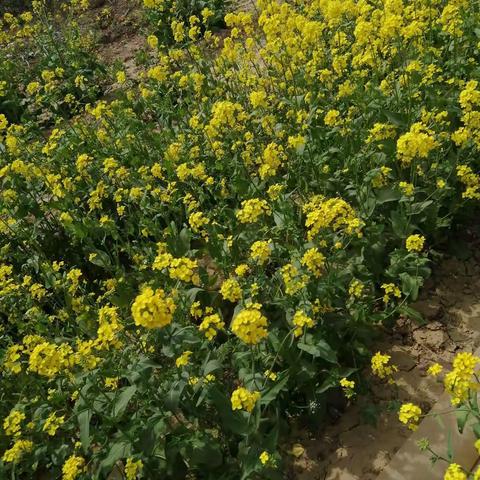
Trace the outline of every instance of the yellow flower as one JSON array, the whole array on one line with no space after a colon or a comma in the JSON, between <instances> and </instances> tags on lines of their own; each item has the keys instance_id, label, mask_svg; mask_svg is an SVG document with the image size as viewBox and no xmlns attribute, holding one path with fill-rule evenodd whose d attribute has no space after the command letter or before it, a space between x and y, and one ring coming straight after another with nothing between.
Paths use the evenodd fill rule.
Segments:
<instances>
[{"instance_id":1,"label":"yellow flower","mask_svg":"<svg viewBox=\"0 0 480 480\"><path fill-rule=\"evenodd\" d=\"M4 114L0 114L0 131L5 130L8 125L8 121L5 115Z\"/></svg>"},{"instance_id":2,"label":"yellow flower","mask_svg":"<svg viewBox=\"0 0 480 480\"><path fill-rule=\"evenodd\" d=\"M118 387L119 377L106 377L104 383L106 388L108 388L112 390L116 390Z\"/></svg>"},{"instance_id":3,"label":"yellow flower","mask_svg":"<svg viewBox=\"0 0 480 480\"><path fill-rule=\"evenodd\" d=\"M344 393L347 398L351 398L355 396L354 387L355 389L355 383L353 380L349 380L346 378L342 378L339 383L340 385L343 389Z\"/></svg>"},{"instance_id":4,"label":"yellow flower","mask_svg":"<svg viewBox=\"0 0 480 480\"><path fill-rule=\"evenodd\" d=\"M424 238L423 236L416 234L409 236L406 241L406 248L408 252L419 252L423 249L425 240L425 236Z\"/></svg>"},{"instance_id":5,"label":"yellow flower","mask_svg":"<svg viewBox=\"0 0 480 480\"><path fill-rule=\"evenodd\" d=\"M211 340L217 335L218 331L224 329L225 324L218 314L213 314L205 317L199 326L199 331L204 333L207 339Z\"/></svg>"},{"instance_id":6,"label":"yellow flower","mask_svg":"<svg viewBox=\"0 0 480 480\"><path fill-rule=\"evenodd\" d=\"M303 334L304 328L311 328L314 326L314 322L312 318L306 315L303 310L300 310L295 313L292 321L295 327L294 332L293 331L295 337L298 337Z\"/></svg>"},{"instance_id":7,"label":"yellow flower","mask_svg":"<svg viewBox=\"0 0 480 480\"><path fill-rule=\"evenodd\" d=\"M132 457L128 457L125 467L125 472L126 480L135 480L141 471L143 467L143 462L140 460L134 461Z\"/></svg>"},{"instance_id":8,"label":"yellow flower","mask_svg":"<svg viewBox=\"0 0 480 480\"><path fill-rule=\"evenodd\" d=\"M442 372L443 368L439 363L434 363L428 368L427 373L427 374L432 376L436 376Z\"/></svg>"},{"instance_id":9,"label":"yellow flower","mask_svg":"<svg viewBox=\"0 0 480 480\"><path fill-rule=\"evenodd\" d=\"M232 410L244 410L250 413L253 409L256 403L260 398L260 392L256 391L252 392L243 387L239 387L233 392L231 396L231 400Z\"/></svg>"},{"instance_id":10,"label":"yellow flower","mask_svg":"<svg viewBox=\"0 0 480 480\"><path fill-rule=\"evenodd\" d=\"M65 416L57 417L54 411L46 420L42 429L42 431L47 432L48 435L53 436L55 435L58 428L63 424L65 420Z\"/></svg>"},{"instance_id":11,"label":"yellow flower","mask_svg":"<svg viewBox=\"0 0 480 480\"><path fill-rule=\"evenodd\" d=\"M340 112L337 110L329 110L326 115L325 114L324 121L325 125L333 127L340 124L341 123Z\"/></svg>"},{"instance_id":12,"label":"yellow flower","mask_svg":"<svg viewBox=\"0 0 480 480\"><path fill-rule=\"evenodd\" d=\"M81 457L73 455L71 455L65 462L62 468L62 480L74 480L80 474L84 471L85 460Z\"/></svg>"},{"instance_id":13,"label":"yellow flower","mask_svg":"<svg viewBox=\"0 0 480 480\"><path fill-rule=\"evenodd\" d=\"M11 448L5 451L2 460L6 463L18 463L24 453L30 452L33 448L33 442L28 440L17 440Z\"/></svg>"},{"instance_id":14,"label":"yellow flower","mask_svg":"<svg viewBox=\"0 0 480 480\"><path fill-rule=\"evenodd\" d=\"M353 297L360 298L362 295L364 288L364 284L360 281L356 279L353 279L349 286L349 295Z\"/></svg>"},{"instance_id":15,"label":"yellow flower","mask_svg":"<svg viewBox=\"0 0 480 480\"><path fill-rule=\"evenodd\" d=\"M198 264L197 260L192 260L186 257L180 258L175 258L170 261L169 268L169 272L170 278L175 279L181 280L185 282L189 282L198 283L198 275L196 271Z\"/></svg>"},{"instance_id":16,"label":"yellow flower","mask_svg":"<svg viewBox=\"0 0 480 480\"><path fill-rule=\"evenodd\" d=\"M271 251L271 240L267 241L258 241L254 242L250 248L250 258L255 261L260 265L263 265L268 259L270 255Z\"/></svg>"},{"instance_id":17,"label":"yellow flower","mask_svg":"<svg viewBox=\"0 0 480 480\"><path fill-rule=\"evenodd\" d=\"M226 280L222 284L220 291L221 295L222 295L223 299L228 300L233 303L236 302L242 298L242 290L237 280L231 278Z\"/></svg>"},{"instance_id":18,"label":"yellow flower","mask_svg":"<svg viewBox=\"0 0 480 480\"><path fill-rule=\"evenodd\" d=\"M177 358L175 363L177 368L182 367L180 366L185 366L189 363L189 359L193 352L189 351L185 351Z\"/></svg>"},{"instance_id":19,"label":"yellow flower","mask_svg":"<svg viewBox=\"0 0 480 480\"><path fill-rule=\"evenodd\" d=\"M263 215L271 215L271 210L266 200L254 199L247 200L242 201L241 208L236 214L237 219L242 223L253 223L257 222L259 218Z\"/></svg>"},{"instance_id":20,"label":"yellow flower","mask_svg":"<svg viewBox=\"0 0 480 480\"><path fill-rule=\"evenodd\" d=\"M453 367L452 371L446 374L444 380L445 389L450 394L452 405L458 405L467 400L470 389L476 389L477 385L475 381L474 374L476 365L480 362L480 358L468 352L461 352L456 355L453 362Z\"/></svg>"},{"instance_id":21,"label":"yellow flower","mask_svg":"<svg viewBox=\"0 0 480 480\"><path fill-rule=\"evenodd\" d=\"M427 158L431 150L433 150L438 144L433 135L433 132L421 123L414 123L408 132L399 137L397 144L397 156L401 161L403 166L408 166L414 158Z\"/></svg>"},{"instance_id":22,"label":"yellow flower","mask_svg":"<svg viewBox=\"0 0 480 480\"><path fill-rule=\"evenodd\" d=\"M307 250L303 256L301 262L302 265L306 266L313 275L318 278L322 275L325 261L325 257L322 253L318 251L318 248L312 248Z\"/></svg>"},{"instance_id":23,"label":"yellow flower","mask_svg":"<svg viewBox=\"0 0 480 480\"><path fill-rule=\"evenodd\" d=\"M151 49L156 49L158 46L158 42L159 44L158 38L154 35L152 34L147 37L147 43Z\"/></svg>"},{"instance_id":24,"label":"yellow flower","mask_svg":"<svg viewBox=\"0 0 480 480\"><path fill-rule=\"evenodd\" d=\"M414 186L413 184L402 181L403 182L399 182L399 187L402 191L405 196L409 197L413 196L414 192Z\"/></svg>"},{"instance_id":25,"label":"yellow flower","mask_svg":"<svg viewBox=\"0 0 480 480\"><path fill-rule=\"evenodd\" d=\"M125 72L121 71L118 71L116 74L116 79L119 84L121 84L125 83L126 79L126 75Z\"/></svg>"},{"instance_id":26,"label":"yellow flower","mask_svg":"<svg viewBox=\"0 0 480 480\"><path fill-rule=\"evenodd\" d=\"M382 379L391 379L392 375L398 371L398 369L396 366L389 363L391 358L388 354L382 354L378 352L371 358L371 366L373 374L377 376Z\"/></svg>"},{"instance_id":27,"label":"yellow flower","mask_svg":"<svg viewBox=\"0 0 480 480\"><path fill-rule=\"evenodd\" d=\"M453 463L452 464L451 463L445 472L444 479L445 480L467 480L467 476L464 472L460 465Z\"/></svg>"},{"instance_id":28,"label":"yellow flower","mask_svg":"<svg viewBox=\"0 0 480 480\"><path fill-rule=\"evenodd\" d=\"M132 314L135 324L139 326L143 326L147 328L161 328L171 323L176 307L174 300L170 297L166 297L165 293L162 289L158 289L154 292L151 287L145 287L141 294L137 296L132 306Z\"/></svg>"},{"instance_id":29,"label":"yellow flower","mask_svg":"<svg viewBox=\"0 0 480 480\"><path fill-rule=\"evenodd\" d=\"M18 410L12 410L9 414L4 420L3 427L7 436L16 436L21 433L21 429L20 425L22 421L26 418L26 415L22 412Z\"/></svg>"},{"instance_id":30,"label":"yellow flower","mask_svg":"<svg viewBox=\"0 0 480 480\"><path fill-rule=\"evenodd\" d=\"M275 381L277 378L278 377L276 373L269 370L267 370L264 372L264 376L269 379L273 381Z\"/></svg>"},{"instance_id":31,"label":"yellow flower","mask_svg":"<svg viewBox=\"0 0 480 480\"><path fill-rule=\"evenodd\" d=\"M233 319L231 327L234 334L244 342L251 345L257 344L268 335L267 327L268 323L266 318L260 311L261 306L257 304L253 304L248 308L246 308L239 312Z\"/></svg>"},{"instance_id":32,"label":"yellow flower","mask_svg":"<svg viewBox=\"0 0 480 480\"><path fill-rule=\"evenodd\" d=\"M399 288L392 283L388 283L388 284L385 283L381 285L381 287L384 291L385 292L383 298L384 303L388 303L391 295L395 297L400 298L401 296L401 292Z\"/></svg>"},{"instance_id":33,"label":"yellow flower","mask_svg":"<svg viewBox=\"0 0 480 480\"><path fill-rule=\"evenodd\" d=\"M262 464L264 465L269 462L270 458L270 456L268 452L267 451L263 451L260 455L259 458Z\"/></svg>"},{"instance_id":34,"label":"yellow flower","mask_svg":"<svg viewBox=\"0 0 480 480\"><path fill-rule=\"evenodd\" d=\"M399 419L403 424L407 425L410 430L417 430L419 420L422 413L421 408L411 403L406 403L401 406L399 413Z\"/></svg>"},{"instance_id":35,"label":"yellow flower","mask_svg":"<svg viewBox=\"0 0 480 480\"><path fill-rule=\"evenodd\" d=\"M239 277L244 277L249 271L249 266L246 264L239 264L235 269L235 274Z\"/></svg>"},{"instance_id":36,"label":"yellow flower","mask_svg":"<svg viewBox=\"0 0 480 480\"><path fill-rule=\"evenodd\" d=\"M300 273L296 267L290 263L283 266L280 271L283 281L285 285L285 293L288 295L293 295L302 289L307 285L308 279L308 275L300 275Z\"/></svg>"},{"instance_id":37,"label":"yellow flower","mask_svg":"<svg viewBox=\"0 0 480 480\"><path fill-rule=\"evenodd\" d=\"M477 450L480 456L480 439L477 439L474 444L474 445Z\"/></svg>"}]
</instances>

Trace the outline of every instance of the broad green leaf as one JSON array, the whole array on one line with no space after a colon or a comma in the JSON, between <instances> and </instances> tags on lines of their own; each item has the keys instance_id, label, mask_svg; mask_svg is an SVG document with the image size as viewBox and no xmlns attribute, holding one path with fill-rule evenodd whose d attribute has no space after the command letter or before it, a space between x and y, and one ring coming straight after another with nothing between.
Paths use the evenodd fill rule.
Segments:
<instances>
[{"instance_id":1,"label":"broad green leaf","mask_svg":"<svg viewBox=\"0 0 480 480\"><path fill-rule=\"evenodd\" d=\"M90 434L90 423L92 412L90 409L87 409L82 411L82 412L78 414L77 419L79 427L79 434L83 449L86 454L91 443Z\"/></svg>"},{"instance_id":2,"label":"broad green leaf","mask_svg":"<svg viewBox=\"0 0 480 480\"><path fill-rule=\"evenodd\" d=\"M310 345L300 342L298 344L298 348L312 355L312 356L321 358L331 363L337 363L337 359L336 352L323 340L317 340L314 345Z\"/></svg>"},{"instance_id":3,"label":"broad green leaf","mask_svg":"<svg viewBox=\"0 0 480 480\"><path fill-rule=\"evenodd\" d=\"M133 396L136 392L137 388L134 384L125 388L116 398L113 407L113 418L119 418L124 413L127 407L129 402Z\"/></svg>"},{"instance_id":4,"label":"broad green leaf","mask_svg":"<svg viewBox=\"0 0 480 480\"><path fill-rule=\"evenodd\" d=\"M288 383L289 377L286 373L282 378L277 380L273 385L262 393L260 401L262 405L266 406L274 400L280 392L286 385Z\"/></svg>"}]
</instances>

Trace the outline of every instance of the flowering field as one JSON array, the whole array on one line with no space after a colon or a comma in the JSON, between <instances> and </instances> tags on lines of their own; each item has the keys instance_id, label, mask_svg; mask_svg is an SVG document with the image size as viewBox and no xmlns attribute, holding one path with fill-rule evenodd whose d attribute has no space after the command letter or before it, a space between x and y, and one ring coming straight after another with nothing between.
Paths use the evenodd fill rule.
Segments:
<instances>
[{"instance_id":1,"label":"flowering field","mask_svg":"<svg viewBox=\"0 0 480 480\"><path fill-rule=\"evenodd\" d=\"M371 351L375 329L389 326L401 315L423 321L411 306L430 271L429 265L436 246L473 213L480 198L480 5L474 0L313 0L285 2L261 0L251 10L227 13L224 2L177 3L166 0L145 0L144 13L148 26L139 78L129 78L121 68L105 66L96 54L96 39L81 26L88 1L71 0L54 13L39 0L19 16L4 14L0 36L0 360L0 420L0 478L132 479L285 479L282 440L293 417L305 416L317 423L326 415L329 392L339 390L350 400L362 390L362 366L371 362L374 373L391 382L396 370L387 356ZM459 360L445 383L457 405L466 403L476 357ZM413 427L422 413L409 403L400 410L400 420ZM115 83L112 100L100 99L108 84ZM229 29L225 39L215 33L224 23Z\"/></svg>"}]
</instances>

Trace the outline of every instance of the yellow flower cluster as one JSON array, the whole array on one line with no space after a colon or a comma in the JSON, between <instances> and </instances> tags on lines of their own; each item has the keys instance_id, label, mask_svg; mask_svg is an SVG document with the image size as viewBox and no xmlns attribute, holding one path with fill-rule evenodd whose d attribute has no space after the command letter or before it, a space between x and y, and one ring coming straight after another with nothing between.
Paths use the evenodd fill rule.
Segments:
<instances>
[{"instance_id":1,"label":"yellow flower cluster","mask_svg":"<svg viewBox=\"0 0 480 480\"><path fill-rule=\"evenodd\" d=\"M411 430L417 430L419 420L422 413L421 408L411 403L405 403L400 407L399 414L399 420L404 424Z\"/></svg>"},{"instance_id":2,"label":"yellow flower cluster","mask_svg":"<svg viewBox=\"0 0 480 480\"><path fill-rule=\"evenodd\" d=\"M147 328L161 328L166 326L171 323L176 307L174 300L170 297L167 297L162 289L158 289L155 291L150 287L146 287L136 298L132 306L132 314L135 324L139 326L143 326Z\"/></svg>"},{"instance_id":3,"label":"yellow flower cluster","mask_svg":"<svg viewBox=\"0 0 480 480\"><path fill-rule=\"evenodd\" d=\"M49 415L45 422L43 426L42 431L46 432L48 435L53 436L55 435L58 429L65 421L65 416L57 417L55 412L53 412L53 413Z\"/></svg>"},{"instance_id":4,"label":"yellow flower cluster","mask_svg":"<svg viewBox=\"0 0 480 480\"><path fill-rule=\"evenodd\" d=\"M346 378L342 378L339 383L342 388L345 395L348 399L352 398L356 395L354 390L355 386L355 381L351 380L349 380Z\"/></svg>"},{"instance_id":5,"label":"yellow flower cluster","mask_svg":"<svg viewBox=\"0 0 480 480\"><path fill-rule=\"evenodd\" d=\"M84 470L85 463L85 459L75 455L71 455L65 462L62 468L62 480L75 480Z\"/></svg>"},{"instance_id":6,"label":"yellow flower cluster","mask_svg":"<svg viewBox=\"0 0 480 480\"><path fill-rule=\"evenodd\" d=\"M317 278L318 278L322 275L325 262L325 256L316 248L311 248L305 252L303 256L301 261L302 265L306 266L309 271Z\"/></svg>"},{"instance_id":7,"label":"yellow flower cluster","mask_svg":"<svg viewBox=\"0 0 480 480\"><path fill-rule=\"evenodd\" d=\"M174 258L170 261L169 266L169 272L170 278L180 280L188 283L192 282L195 284L199 284L200 280L198 275L196 271L198 267L198 263L197 260L192 260L183 256L182 258Z\"/></svg>"},{"instance_id":8,"label":"yellow flower cluster","mask_svg":"<svg viewBox=\"0 0 480 480\"><path fill-rule=\"evenodd\" d=\"M241 205L241 209L236 213L236 216L241 223L254 223L258 221L261 216L271 214L271 210L266 200L256 199L244 200Z\"/></svg>"},{"instance_id":9,"label":"yellow flower cluster","mask_svg":"<svg viewBox=\"0 0 480 480\"><path fill-rule=\"evenodd\" d=\"M433 132L421 123L414 123L408 132L399 137L397 144L397 155L403 166L409 166L414 158L427 158L430 152L438 146L438 144L434 136Z\"/></svg>"},{"instance_id":10,"label":"yellow flower cluster","mask_svg":"<svg viewBox=\"0 0 480 480\"><path fill-rule=\"evenodd\" d=\"M417 234L413 234L415 235L410 235L406 240L406 248L408 252L419 252L423 249L425 241L425 237L422 236Z\"/></svg>"},{"instance_id":11,"label":"yellow flower cluster","mask_svg":"<svg viewBox=\"0 0 480 480\"><path fill-rule=\"evenodd\" d=\"M444 480L467 480L467 476L463 469L462 470L461 466L455 463L451 463L448 467L446 471L445 470Z\"/></svg>"},{"instance_id":12,"label":"yellow flower cluster","mask_svg":"<svg viewBox=\"0 0 480 480\"><path fill-rule=\"evenodd\" d=\"M224 329L225 325L224 321L220 318L219 314L206 315L203 320L199 326L199 331L204 333L206 338L209 340L211 340L217 335L218 331Z\"/></svg>"},{"instance_id":13,"label":"yellow flower cluster","mask_svg":"<svg viewBox=\"0 0 480 480\"><path fill-rule=\"evenodd\" d=\"M127 460L125 467L125 472L126 480L136 480L136 479L142 470L143 468L143 462L140 460L135 461L133 458L129 457Z\"/></svg>"},{"instance_id":14,"label":"yellow flower cluster","mask_svg":"<svg viewBox=\"0 0 480 480\"><path fill-rule=\"evenodd\" d=\"M314 326L314 322L312 318L306 315L303 310L298 310L294 315L292 321L295 327L293 332L295 337L298 337L303 334L304 328L311 328Z\"/></svg>"},{"instance_id":15,"label":"yellow flower cluster","mask_svg":"<svg viewBox=\"0 0 480 480\"><path fill-rule=\"evenodd\" d=\"M468 352L460 352L454 358L452 371L446 374L444 380L445 389L450 395L452 405L458 405L467 400L470 389L476 389L477 384L474 377L475 368L480 361L480 358Z\"/></svg>"},{"instance_id":16,"label":"yellow flower cluster","mask_svg":"<svg viewBox=\"0 0 480 480\"><path fill-rule=\"evenodd\" d=\"M266 263L270 256L272 248L270 239L269 241L258 241L254 242L250 248L250 256L254 261L260 265Z\"/></svg>"},{"instance_id":17,"label":"yellow flower cluster","mask_svg":"<svg viewBox=\"0 0 480 480\"><path fill-rule=\"evenodd\" d=\"M285 285L285 293L288 295L293 295L305 287L308 281L308 276L304 275L300 275L299 271L293 264L289 263L282 267L280 271L283 281Z\"/></svg>"},{"instance_id":18,"label":"yellow flower cluster","mask_svg":"<svg viewBox=\"0 0 480 480\"><path fill-rule=\"evenodd\" d=\"M11 448L5 451L2 460L7 463L18 463L24 453L30 452L33 448L33 442L29 440L24 440L18 439Z\"/></svg>"},{"instance_id":19,"label":"yellow flower cluster","mask_svg":"<svg viewBox=\"0 0 480 480\"><path fill-rule=\"evenodd\" d=\"M4 419L3 426L4 431L7 436L18 436L21 432L21 423L26 417L25 413L18 410L12 410L8 416Z\"/></svg>"},{"instance_id":20,"label":"yellow flower cluster","mask_svg":"<svg viewBox=\"0 0 480 480\"><path fill-rule=\"evenodd\" d=\"M383 300L385 304L389 302L391 296L398 298L402 297L401 296L401 292L400 290L395 284L391 283L385 283L381 285L381 287L384 291L384 293Z\"/></svg>"},{"instance_id":21,"label":"yellow flower cluster","mask_svg":"<svg viewBox=\"0 0 480 480\"><path fill-rule=\"evenodd\" d=\"M351 234L355 233L360 234L362 224L360 220L356 215L352 207L345 201L339 198L323 199L319 197L305 205L304 210L307 214L305 224L308 229L308 239L311 240L320 233L323 229L332 229L335 231L345 230L346 234Z\"/></svg>"},{"instance_id":22,"label":"yellow flower cluster","mask_svg":"<svg viewBox=\"0 0 480 480\"><path fill-rule=\"evenodd\" d=\"M239 312L234 318L231 325L231 328L234 334L244 342L250 345L256 345L268 335L267 325L268 326L267 318L260 312L261 306L260 304L252 304Z\"/></svg>"},{"instance_id":23,"label":"yellow flower cluster","mask_svg":"<svg viewBox=\"0 0 480 480\"><path fill-rule=\"evenodd\" d=\"M233 303L239 301L242 297L242 290L237 280L233 278L229 278L223 282L221 287L220 292L224 300L228 300Z\"/></svg>"},{"instance_id":24,"label":"yellow flower cluster","mask_svg":"<svg viewBox=\"0 0 480 480\"><path fill-rule=\"evenodd\" d=\"M462 198L475 199L480 199L480 175L475 174L469 166L463 165L458 165L456 173L459 179L467 188L462 194Z\"/></svg>"},{"instance_id":25,"label":"yellow flower cluster","mask_svg":"<svg viewBox=\"0 0 480 480\"><path fill-rule=\"evenodd\" d=\"M239 387L233 392L231 396L231 400L232 410L244 410L251 413L256 403L260 398L260 392L256 391L251 392L247 389L243 387Z\"/></svg>"},{"instance_id":26,"label":"yellow flower cluster","mask_svg":"<svg viewBox=\"0 0 480 480\"><path fill-rule=\"evenodd\" d=\"M398 370L397 366L390 364L391 357L387 354L382 354L381 352L377 352L371 359L371 366L373 374L377 376L381 379L388 379L391 384L393 382L392 377Z\"/></svg>"},{"instance_id":27,"label":"yellow flower cluster","mask_svg":"<svg viewBox=\"0 0 480 480\"><path fill-rule=\"evenodd\" d=\"M185 351L176 359L175 364L177 368L184 366L186 366L189 362L190 356L194 353L191 351Z\"/></svg>"},{"instance_id":28,"label":"yellow flower cluster","mask_svg":"<svg viewBox=\"0 0 480 480\"><path fill-rule=\"evenodd\" d=\"M57 345L47 342L42 342L34 347L29 358L29 370L43 376L51 378L55 377L61 370L71 365L70 355L72 354L72 349L68 344Z\"/></svg>"},{"instance_id":29,"label":"yellow flower cluster","mask_svg":"<svg viewBox=\"0 0 480 480\"><path fill-rule=\"evenodd\" d=\"M353 279L349 286L349 290L348 291L350 296L354 297L359 298L362 296L364 288L364 284L360 281L356 279Z\"/></svg>"}]
</instances>

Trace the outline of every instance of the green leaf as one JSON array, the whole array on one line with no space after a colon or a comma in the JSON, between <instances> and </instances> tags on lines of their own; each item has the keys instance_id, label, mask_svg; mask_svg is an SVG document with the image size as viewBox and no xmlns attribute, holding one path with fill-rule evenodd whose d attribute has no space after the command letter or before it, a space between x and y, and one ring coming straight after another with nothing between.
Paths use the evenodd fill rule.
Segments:
<instances>
[{"instance_id":1,"label":"green leaf","mask_svg":"<svg viewBox=\"0 0 480 480\"><path fill-rule=\"evenodd\" d=\"M179 380L173 384L165 400L165 406L171 411L175 411L178 407L182 393L187 383L185 380Z\"/></svg>"},{"instance_id":2,"label":"green leaf","mask_svg":"<svg viewBox=\"0 0 480 480\"><path fill-rule=\"evenodd\" d=\"M376 200L377 203L380 204L386 203L388 202L397 201L401 198L401 194L398 190L390 188L384 188L382 189L377 191Z\"/></svg>"},{"instance_id":3,"label":"green leaf","mask_svg":"<svg viewBox=\"0 0 480 480\"><path fill-rule=\"evenodd\" d=\"M109 452L105 459L101 463L101 467L104 471L109 472L117 461L130 455L131 449L130 443L124 440L111 444Z\"/></svg>"},{"instance_id":4,"label":"green leaf","mask_svg":"<svg viewBox=\"0 0 480 480\"><path fill-rule=\"evenodd\" d=\"M116 398L113 407L113 418L119 418L125 411L129 402L133 396L136 392L137 388L134 384L125 388Z\"/></svg>"},{"instance_id":5,"label":"green leaf","mask_svg":"<svg viewBox=\"0 0 480 480\"><path fill-rule=\"evenodd\" d=\"M420 326L426 325L428 322L423 318L422 314L410 306L403 305L398 308L399 313L410 319L414 321Z\"/></svg>"},{"instance_id":6,"label":"green leaf","mask_svg":"<svg viewBox=\"0 0 480 480\"><path fill-rule=\"evenodd\" d=\"M265 406L266 406L274 400L282 389L285 387L288 382L289 378L288 374L284 374L283 378L279 379L269 388L262 392L261 399L260 403Z\"/></svg>"},{"instance_id":7,"label":"green leaf","mask_svg":"<svg viewBox=\"0 0 480 480\"><path fill-rule=\"evenodd\" d=\"M415 203L411 205L411 213L414 214L418 214L420 213L433 203L432 199L427 201Z\"/></svg>"},{"instance_id":8,"label":"green leaf","mask_svg":"<svg viewBox=\"0 0 480 480\"><path fill-rule=\"evenodd\" d=\"M77 417L79 428L80 434L80 439L84 451L86 454L90 445L90 421L92 416L92 412L89 408L81 412Z\"/></svg>"},{"instance_id":9,"label":"green leaf","mask_svg":"<svg viewBox=\"0 0 480 480\"><path fill-rule=\"evenodd\" d=\"M315 342L317 343L310 345L300 342L297 344L299 349L305 351L315 357L321 358L331 363L337 363L337 358L336 353L325 341L320 339Z\"/></svg>"},{"instance_id":10,"label":"green leaf","mask_svg":"<svg viewBox=\"0 0 480 480\"><path fill-rule=\"evenodd\" d=\"M480 422L478 423L476 423L472 428L475 435L477 439L480 439Z\"/></svg>"},{"instance_id":11,"label":"green leaf","mask_svg":"<svg viewBox=\"0 0 480 480\"><path fill-rule=\"evenodd\" d=\"M399 275L402 283L402 292L406 295L408 295L411 300L414 301L418 298L419 290L420 286L422 285L423 281L421 277L415 277L405 272L404 272Z\"/></svg>"},{"instance_id":12,"label":"green leaf","mask_svg":"<svg viewBox=\"0 0 480 480\"><path fill-rule=\"evenodd\" d=\"M466 410L456 410L455 415L456 415L457 425L460 434L461 433L462 434L464 430L467 421L470 414L470 411Z\"/></svg>"},{"instance_id":13,"label":"green leaf","mask_svg":"<svg viewBox=\"0 0 480 480\"><path fill-rule=\"evenodd\" d=\"M405 216L402 212L396 210L392 211L390 215L393 232L394 232L397 237L403 238L406 236L408 224L407 226L407 220Z\"/></svg>"},{"instance_id":14,"label":"green leaf","mask_svg":"<svg viewBox=\"0 0 480 480\"><path fill-rule=\"evenodd\" d=\"M394 124L400 126L405 127L407 124L407 118L405 114L403 114L391 111L384 110L384 112L383 112L389 121Z\"/></svg>"},{"instance_id":15,"label":"green leaf","mask_svg":"<svg viewBox=\"0 0 480 480\"><path fill-rule=\"evenodd\" d=\"M90 262L94 264L103 268L106 268L111 266L111 261L109 256L106 252L96 249L92 251L92 256L91 258L89 257Z\"/></svg>"}]
</instances>

